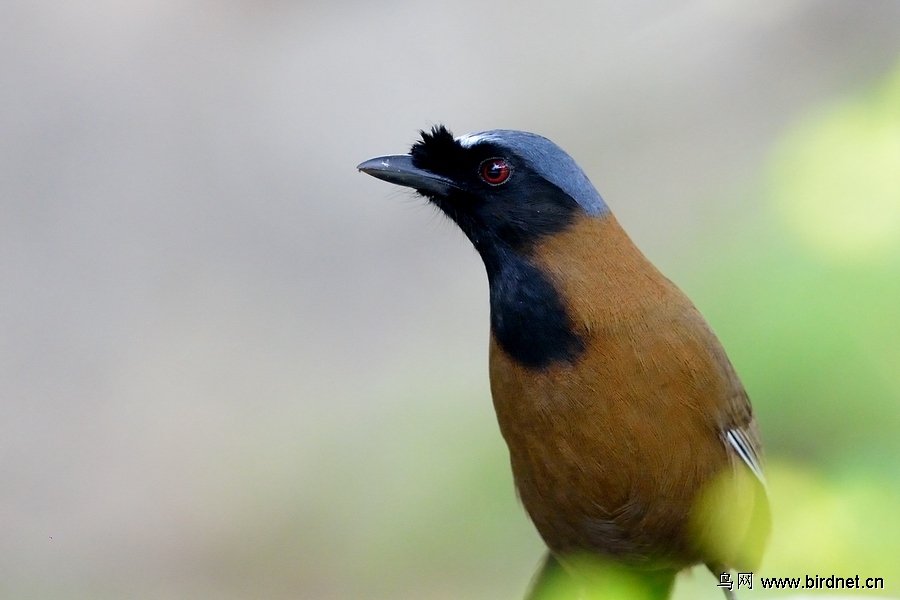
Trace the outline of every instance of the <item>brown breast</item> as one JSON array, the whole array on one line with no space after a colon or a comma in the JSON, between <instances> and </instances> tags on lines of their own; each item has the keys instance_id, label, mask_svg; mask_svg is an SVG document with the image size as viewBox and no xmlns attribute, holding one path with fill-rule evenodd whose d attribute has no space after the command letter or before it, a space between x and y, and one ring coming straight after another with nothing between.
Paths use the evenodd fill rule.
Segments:
<instances>
[{"instance_id":1,"label":"brown breast","mask_svg":"<svg viewBox=\"0 0 900 600\"><path fill-rule=\"evenodd\" d=\"M510 450L513 471L520 498L549 547L559 552L592 551L638 563L649 562L679 568L701 559L688 538L688 520L692 502L701 486L730 463L719 434L719 415L737 384L720 362L724 356L714 335L688 299L646 260L611 216L600 219L584 218L562 235L553 236L535 249L533 261L548 275L563 298L573 324L586 343L586 351L575 364L555 364L541 371L527 370L516 363L492 340L490 355L491 388L500 427Z\"/></svg>"}]
</instances>

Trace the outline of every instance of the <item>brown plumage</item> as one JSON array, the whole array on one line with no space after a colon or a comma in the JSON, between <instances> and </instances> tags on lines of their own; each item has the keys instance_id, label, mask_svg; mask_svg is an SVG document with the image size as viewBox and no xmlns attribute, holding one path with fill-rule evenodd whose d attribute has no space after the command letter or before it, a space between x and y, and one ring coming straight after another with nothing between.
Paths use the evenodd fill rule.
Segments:
<instances>
[{"instance_id":1,"label":"brown plumage","mask_svg":"<svg viewBox=\"0 0 900 600\"><path fill-rule=\"evenodd\" d=\"M717 575L731 568L752 569L759 563L769 527L768 505L760 466L761 444L750 401L718 340L690 300L655 268L633 244L574 161L547 139L520 132L495 131L456 138L438 127L414 147L410 157L382 157L359 166L367 173L420 190L459 225L485 260L491 292L490 382L500 428L509 448L514 479L521 501L551 552L529 597L557 597L550 580L569 579L575 588L600 586L622 572L630 574L637 597L667 598L677 571L704 562Z\"/></svg>"},{"instance_id":2,"label":"brown plumage","mask_svg":"<svg viewBox=\"0 0 900 600\"><path fill-rule=\"evenodd\" d=\"M633 244L611 214L601 218L580 217L571 228L538 244L532 256L559 289L574 325L588 346L581 360L536 372L520 367L493 339L490 348L491 389L500 427L509 448L516 485L524 505L550 550L559 555L588 551L646 568L679 570L701 561L718 567L730 557L708 557L692 538L691 516L699 491L719 474L742 464L722 438L724 430L742 430L755 449L761 447L749 400L715 335L686 296L654 267ZM753 568L753 559L744 564L725 563L736 568Z\"/></svg>"}]
</instances>

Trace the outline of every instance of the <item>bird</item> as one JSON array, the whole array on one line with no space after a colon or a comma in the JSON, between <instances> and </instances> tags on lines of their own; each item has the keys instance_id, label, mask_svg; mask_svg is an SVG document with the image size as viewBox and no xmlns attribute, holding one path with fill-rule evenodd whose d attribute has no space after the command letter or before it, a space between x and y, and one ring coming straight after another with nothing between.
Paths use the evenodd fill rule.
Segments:
<instances>
[{"instance_id":1,"label":"bird","mask_svg":"<svg viewBox=\"0 0 900 600\"><path fill-rule=\"evenodd\" d=\"M548 549L527 593L527 599L592 598L665 599L671 595L677 573L700 563L708 567L729 600L736 597L731 572L758 569L772 525L759 429L748 395L716 335L688 297L651 263L628 236L584 171L568 153L545 137L524 131L497 129L456 136L442 124L421 133L407 154L379 156L359 164L358 170L383 181L413 189L456 224L482 258L487 276L490 308L489 365L490 389L499 427L508 448L514 483L519 499Z\"/></svg>"}]
</instances>

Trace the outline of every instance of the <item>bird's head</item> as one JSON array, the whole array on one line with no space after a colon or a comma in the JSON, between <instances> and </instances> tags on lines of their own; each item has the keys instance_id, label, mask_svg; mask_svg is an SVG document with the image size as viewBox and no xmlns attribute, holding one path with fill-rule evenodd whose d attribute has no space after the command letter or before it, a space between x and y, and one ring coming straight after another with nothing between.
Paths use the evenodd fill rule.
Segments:
<instances>
[{"instance_id":1,"label":"bird's head","mask_svg":"<svg viewBox=\"0 0 900 600\"><path fill-rule=\"evenodd\" d=\"M585 244L572 243L584 235L565 235L587 225L587 239L596 240L596 227L614 220L602 218L610 212L596 189L571 157L549 139L530 133L508 130L495 130L455 137L442 125L423 133L408 154L377 157L358 165L359 170L382 180L415 189L451 218L472 242L484 261L489 283L492 336L503 353L525 368L542 370L556 363L575 363L584 352L583 325L574 318L559 280L546 272L546 264L556 262L554 255L583 251ZM561 241L551 250L544 242Z\"/></svg>"},{"instance_id":2,"label":"bird's head","mask_svg":"<svg viewBox=\"0 0 900 600\"><path fill-rule=\"evenodd\" d=\"M580 216L600 216L609 211L600 195L574 160L553 142L536 134L510 130L494 130L454 137L443 125L421 132L421 140L414 143L409 154L385 156L371 159L357 166L360 171L391 183L412 188L430 200L458 225L482 254L500 250L526 251L544 236L560 232Z\"/></svg>"}]
</instances>

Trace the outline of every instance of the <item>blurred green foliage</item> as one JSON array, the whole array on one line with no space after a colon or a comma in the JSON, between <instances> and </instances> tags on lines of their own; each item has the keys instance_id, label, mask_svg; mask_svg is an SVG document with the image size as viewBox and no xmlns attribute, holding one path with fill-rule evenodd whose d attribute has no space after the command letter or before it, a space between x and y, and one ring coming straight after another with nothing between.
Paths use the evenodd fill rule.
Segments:
<instances>
[{"instance_id":1,"label":"blurred green foliage","mask_svg":"<svg viewBox=\"0 0 900 600\"><path fill-rule=\"evenodd\" d=\"M885 577L887 593L900 593L900 415L900 64L888 77L864 94L814 111L789 130L775 148L760 195L773 217L747 221L745 228L718 247L711 265L706 244L686 287L721 337L754 402L768 448L775 529L762 574L787 576L845 574Z\"/></svg>"},{"instance_id":2,"label":"blurred green foliage","mask_svg":"<svg viewBox=\"0 0 900 600\"><path fill-rule=\"evenodd\" d=\"M900 352L900 64L885 80L864 94L813 111L788 130L774 149L761 185L750 195L763 209L724 239L701 240L677 277L717 331L754 402L767 447L769 481L774 525L768 551L758 575L800 577L806 575L884 577L886 594L900 594ZM541 544L520 507L514 507L507 457L490 413L486 390L458 389L435 394L436 382L420 382L407 392L416 398L430 397L425 405L411 400L386 431L405 432L389 452L368 469L374 480L349 494L368 506L356 540L369 572L356 574L368 595L386 597L400 593L424 577L459 591L460 579L484 568L483 579L496 582L496 597L518 597L515 587L540 556ZM675 598L721 598L715 579L702 566L679 578ZM486 410L464 416L459 397L479 396ZM465 455L446 456L446 448L458 448L460 439L467 439ZM392 476L400 491L396 498L384 481ZM779 595L760 590L758 578L754 595ZM420 487L411 500L409 481ZM409 406L419 406L423 414L409 414ZM416 457L405 455L409 448L416 448ZM397 572L397 564L415 572Z\"/></svg>"}]
</instances>

